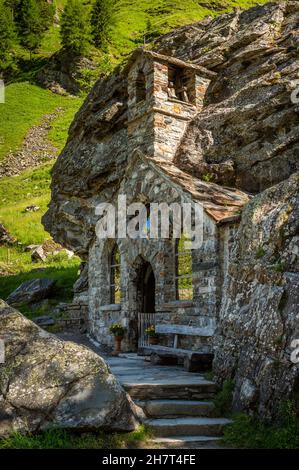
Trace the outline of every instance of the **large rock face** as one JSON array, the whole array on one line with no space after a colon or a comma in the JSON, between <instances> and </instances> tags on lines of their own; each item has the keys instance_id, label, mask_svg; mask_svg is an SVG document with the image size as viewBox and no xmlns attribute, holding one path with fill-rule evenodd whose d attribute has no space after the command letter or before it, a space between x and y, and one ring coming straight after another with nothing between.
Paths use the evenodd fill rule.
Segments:
<instances>
[{"instance_id":1,"label":"large rock face","mask_svg":"<svg viewBox=\"0 0 299 470\"><path fill-rule=\"evenodd\" d=\"M220 315L220 322L216 339L215 373L219 380L234 379L236 384L233 403L235 410L254 410L265 416L269 416L277 412L282 401L288 398L299 386L299 365L291 362L292 340L299 338L299 172L284 182L267 190L254 198L244 211L236 239Z\"/></svg>"},{"instance_id":2,"label":"large rock face","mask_svg":"<svg viewBox=\"0 0 299 470\"><path fill-rule=\"evenodd\" d=\"M178 29L160 39L156 45L156 50L204 66L217 73L208 89L203 110L191 121L178 149L175 162L178 167L198 176L211 174L215 182L237 187L250 192L258 192L288 177L298 168L299 135L298 105L291 102L290 95L299 76L299 43L298 26L299 4L296 0L259 6L244 12L238 11ZM128 102L126 74L117 69L108 79L98 81L71 125L68 141L54 168L52 186L52 198L49 210L44 219L44 224L57 241L75 251L84 258L94 234L94 208L96 204L112 197L129 157L126 123Z\"/></svg>"},{"instance_id":3,"label":"large rock face","mask_svg":"<svg viewBox=\"0 0 299 470\"><path fill-rule=\"evenodd\" d=\"M110 371L103 359L85 347L62 341L38 327L4 302L0 300L0 337L5 343L5 363L0 365L0 437L13 431L30 432L46 429L51 426L85 429L100 428L106 430L132 431L137 423L134 413L134 407L125 392Z\"/></svg>"}]
</instances>

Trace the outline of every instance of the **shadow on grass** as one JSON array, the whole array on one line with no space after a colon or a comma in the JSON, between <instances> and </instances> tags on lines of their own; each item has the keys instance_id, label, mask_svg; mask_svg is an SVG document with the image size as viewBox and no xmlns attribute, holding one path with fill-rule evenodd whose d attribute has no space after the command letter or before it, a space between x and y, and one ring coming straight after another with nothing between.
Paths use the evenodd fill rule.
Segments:
<instances>
[{"instance_id":1,"label":"shadow on grass","mask_svg":"<svg viewBox=\"0 0 299 470\"><path fill-rule=\"evenodd\" d=\"M15 433L9 437L4 439L0 439L0 449L107 449L130 448L143 448L143 444L152 437L150 430L145 425L140 425L134 432L127 432L110 433L99 430L92 432L88 431L82 432L63 429L52 429L36 434L23 435L20 433Z\"/></svg>"},{"instance_id":2,"label":"shadow on grass","mask_svg":"<svg viewBox=\"0 0 299 470\"><path fill-rule=\"evenodd\" d=\"M57 281L56 282L51 298L60 302L66 302L72 300L72 289L74 283L78 277L79 261L78 263L74 262L70 265L39 267L32 269L31 271L19 273L14 275L1 276L0 285L0 297L4 300L18 287L24 282L30 280L38 278L50 278Z\"/></svg>"},{"instance_id":3,"label":"shadow on grass","mask_svg":"<svg viewBox=\"0 0 299 470\"><path fill-rule=\"evenodd\" d=\"M10 71L5 78L6 78L7 84L14 82L15 83L19 82L28 81L36 84L36 76L41 69L50 62L50 58L40 57L41 56L34 57L34 55L31 59L23 57L18 59L17 66L15 70Z\"/></svg>"}]
</instances>

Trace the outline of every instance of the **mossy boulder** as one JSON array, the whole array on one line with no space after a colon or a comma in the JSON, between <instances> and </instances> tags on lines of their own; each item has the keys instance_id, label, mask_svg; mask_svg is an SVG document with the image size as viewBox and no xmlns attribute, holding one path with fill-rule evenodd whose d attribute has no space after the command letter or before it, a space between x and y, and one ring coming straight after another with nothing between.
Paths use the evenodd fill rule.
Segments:
<instances>
[{"instance_id":1,"label":"mossy boulder","mask_svg":"<svg viewBox=\"0 0 299 470\"><path fill-rule=\"evenodd\" d=\"M111 373L104 360L88 348L71 342L66 342L43 330L0 299L0 337L5 343L5 362L0 365L0 437L15 431L26 432L34 432L52 427L87 429L101 429L109 431L133 431L137 424L134 405L117 380Z\"/></svg>"}]
</instances>

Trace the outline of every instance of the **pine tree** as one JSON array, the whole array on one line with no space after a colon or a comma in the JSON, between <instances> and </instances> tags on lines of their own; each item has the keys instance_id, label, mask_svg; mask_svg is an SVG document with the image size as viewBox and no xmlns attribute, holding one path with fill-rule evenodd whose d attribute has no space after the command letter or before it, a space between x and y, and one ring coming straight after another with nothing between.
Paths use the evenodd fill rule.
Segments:
<instances>
[{"instance_id":1,"label":"pine tree","mask_svg":"<svg viewBox=\"0 0 299 470\"><path fill-rule=\"evenodd\" d=\"M83 55L88 49L91 40L89 19L88 16L88 10L83 5L80 0L68 0L61 17L61 28L60 32L63 49L75 55Z\"/></svg>"},{"instance_id":2,"label":"pine tree","mask_svg":"<svg viewBox=\"0 0 299 470\"><path fill-rule=\"evenodd\" d=\"M41 14L41 19L42 27L44 32L48 30L51 25L53 24L55 12L55 8L54 4L49 3L45 0L38 0L40 10Z\"/></svg>"},{"instance_id":3,"label":"pine tree","mask_svg":"<svg viewBox=\"0 0 299 470\"><path fill-rule=\"evenodd\" d=\"M41 9L38 0L21 0L17 17L16 19L18 27L21 45L30 51L30 58L32 53L32 52L36 50L40 45L44 33L44 29L43 20L41 14Z\"/></svg>"},{"instance_id":4,"label":"pine tree","mask_svg":"<svg viewBox=\"0 0 299 470\"><path fill-rule=\"evenodd\" d=\"M114 18L114 10L115 0L95 0L91 13L91 24L93 41L97 48L105 49L108 41L111 26L112 26Z\"/></svg>"},{"instance_id":5,"label":"pine tree","mask_svg":"<svg viewBox=\"0 0 299 470\"><path fill-rule=\"evenodd\" d=\"M14 24L11 10L7 6L4 1L5 0L0 0L0 75L1 77L1 72L13 65L13 54L12 56L13 47L16 41L16 37Z\"/></svg>"}]
</instances>

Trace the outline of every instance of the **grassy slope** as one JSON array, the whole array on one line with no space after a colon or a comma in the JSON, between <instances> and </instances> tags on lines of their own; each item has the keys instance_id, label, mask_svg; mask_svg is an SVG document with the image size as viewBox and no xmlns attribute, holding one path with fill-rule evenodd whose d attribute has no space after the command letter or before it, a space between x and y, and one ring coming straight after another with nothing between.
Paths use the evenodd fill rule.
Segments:
<instances>
[{"instance_id":1,"label":"grassy slope","mask_svg":"<svg viewBox=\"0 0 299 470\"><path fill-rule=\"evenodd\" d=\"M271 423L262 420L257 417L251 416L244 414L236 415L232 417L232 423L225 427L222 442L225 447L252 449L299 449L299 431L298 404L294 406L291 401L287 401L282 404L284 413L277 422Z\"/></svg>"},{"instance_id":2,"label":"grassy slope","mask_svg":"<svg viewBox=\"0 0 299 470\"><path fill-rule=\"evenodd\" d=\"M166 0L116 0L115 19L111 32L110 51L113 62L118 61L120 57L126 55L133 49L144 42L144 36L149 20L152 28L156 35L163 34L176 27L202 20L206 15L215 16L239 7L245 9L259 3L265 3L266 0ZM39 52L40 56L45 57L49 56L60 47L59 29L59 25L55 24L46 35L43 41ZM59 12L63 10L66 0L57 0L55 2ZM91 0L83 0L86 8L90 8Z\"/></svg>"},{"instance_id":3,"label":"grassy slope","mask_svg":"<svg viewBox=\"0 0 299 470\"><path fill-rule=\"evenodd\" d=\"M50 170L53 163L49 163L37 169L27 171L17 177L0 179L0 221L18 241L18 246L8 247L0 247L0 276L2 272L0 284L0 297L5 299L21 282L36 277L51 277L57 279L57 298L62 295L61 300L67 300L71 295L71 288L77 276L79 261L76 257L70 260L66 256L60 255L50 259L45 263L32 264L30 253L23 251L28 244L39 244L50 237L41 224L41 216L45 211L50 198ZM56 95L31 83L24 82L9 84L6 89L6 103L1 105L0 124L1 133L0 158L4 158L9 150L15 150L20 147L25 136L30 127L38 123L45 114L53 112L58 106L64 110L54 122L49 134L49 138L60 152L67 138L67 131L75 113L82 103L82 97L67 97ZM41 208L38 212L24 212L25 206L36 204ZM46 268L41 271L35 271L40 268Z\"/></svg>"},{"instance_id":4,"label":"grassy slope","mask_svg":"<svg viewBox=\"0 0 299 470\"><path fill-rule=\"evenodd\" d=\"M65 111L59 118L59 127L62 121L63 130L56 133L52 131L51 135L53 142L61 148L66 138L68 125L82 101L80 98L68 97L56 95L47 90L43 89L36 85L26 82L22 83L12 83L6 87L6 100L5 104L0 104L0 127L1 131L0 150L0 159L6 156L10 150L14 151L21 146L23 140L26 134L31 127L39 123L43 115L53 112L57 107L61 107Z\"/></svg>"},{"instance_id":5,"label":"grassy slope","mask_svg":"<svg viewBox=\"0 0 299 470\"><path fill-rule=\"evenodd\" d=\"M150 21L152 30L158 34L163 34L168 32L175 27L202 20L206 15L215 16L237 7L248 8L258 3L265 3L265 0L258 1L252 0L204 0L202 1L190 0L119 0L117 5L116 22L112 30L111 41L111 49L117 57L126 54L143 42L143 37L147 27L147 23Z\"/></svg>"},{"instance_id":6,"label":"grassy slope","mask_svg":"<svg viewBox=\"0 0 299 470\"><path fill-rule=\"evenodd\" d=\"M51 164L47 164L39 168L25 172L20 176L12 178L4 178L0 180L0 219L12 234L17 238L19 245L11 247L0 247L0 273L7 274L2 276L0 284L0 297L5 298L23 281L37 277L50 277L58 280L56 297L63 301L71 297L71 288L77 276L79 260L76 256L70 260L63 253L49 258L46 263L31 263L31 254L23 249L29 244L38 244L51 237L48 233L44 231L40 221L41 214L45 212L50 196L50 174ZM30 204L36 204L41 207L39 212L24 212L25 207Z\"/></svg>"}]
</instances>

